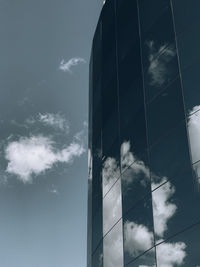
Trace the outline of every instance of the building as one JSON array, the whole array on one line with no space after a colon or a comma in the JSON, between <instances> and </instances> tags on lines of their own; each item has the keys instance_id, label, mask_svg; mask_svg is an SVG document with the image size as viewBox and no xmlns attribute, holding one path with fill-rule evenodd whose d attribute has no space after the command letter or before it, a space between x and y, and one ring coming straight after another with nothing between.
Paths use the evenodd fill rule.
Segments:
<instances>
[{"instance_id":1,"label":"building","mask_svg":"<svg viewBox=\"0 0 200 267\"><path fill-rule=\"evenodd\" d=\"M137 267L176 267L180 266L189 267L196 267L200 266L200 142L200 20L199 12L200 8L200 0L107 0L103 6L94 37L90 64L89 165L88 234L88 267L120 267L124 266Z\"/></svg>"}]
</instances>

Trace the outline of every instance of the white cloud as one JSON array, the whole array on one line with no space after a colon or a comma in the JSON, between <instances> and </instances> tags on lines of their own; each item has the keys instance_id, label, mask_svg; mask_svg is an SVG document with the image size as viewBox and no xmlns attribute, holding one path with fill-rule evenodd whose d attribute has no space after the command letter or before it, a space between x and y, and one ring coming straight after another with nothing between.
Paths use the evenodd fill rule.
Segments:
<instances>
[{"instance_id":1,"label":"white cloud","mask_svg":"<svg viewBox=\"0 0 200 267\"><path fill-rule=\"evenodd\" d=\"M70 72L71 74L71 69L72 67L77 65L81 63L86 63L86 62L83 58L79 58L73 57L75 58L72 58L66 62L64 59L60 62L60 64L59 69L65 72Z\"/></svg>"},{"instance_id":2,"label":"white cloud","mask_svg":"<svg viewBox=\"0 0 200 267\"><path fill-rule=\"evenodd\" d=\"M138 175L141 174L143 174L142 181L141 179L141 184L146 185L146 179L149 179L150 175L149 168L146 166L145 166L144 162L136 158L132 152L130 151L131 147L129 140L128 142L123 142L121 146L121 161L122 171L123 171L129 167L129 170L128 175L123 175L123 178L127 185L132 183L135 179L138 179Z\"/></svg>"},{"instance_id":3,"label":"white cloud","mask_svg":"<svg viewBox=\"0 0 200 267\"><path fill-rule=\"evenodd\" d=\"M176 54L176 53L175 49L173 45L165 44L156 49L155 41L151 41L147 43L147 44L149 48L149 65L148 72L151 78L150 84L153 85L158 86L162 86L166 81L169 77L170 71L168 68L168 64L173 58Z\"/></svg>"},{"instance_id":4,"label":"white cloud","mask_svg":"<svg viewBox=\"0 0 200 267\"><path fill-rule=\"evenodd\" d=\"M143 252L153 247L153 233L149 231L147 227L141 224L137 224L134 222L132 222L126 221L124 225L124 247L127 252L133 257L136 257Z\"/></svg>"},{"instance_id":5,"label":"white cloud","mask_svg":"<svg viewBox=\"0 0 200 267\"><path fill-rule=\"evenodd\" d=\"M75 157L79 157L84 151L83 146L77 143L73 142L67 147L60 150L56 150L56 144L51 138L38 135L39 136L24 137L20 137L18 141L11 141L7 146L5 150L5 156L8 161L7 172L13 174L17 175L18 179L19 179L25 183L32 182L32 175L38 175L51 168L55 163L59 162L63 162L68 163L72 162Z\"/></svg>"},{"instance_id":6,"label":"white cloud","mask_svg":"<svg viewBox=\"0 0 200 267\"><path fill-rule=\"evenodd\" d=\"M47 113L43 114L39 113L38 120L40 122L44 124L45 125L50 126L56 129L62 130L69 131L69 125L64 116L65 115L63 115L59 113Z\"/></svg>"},{"instance_id":7,"label":"white cloud","mask_svg":"<svg viewBox=\"0 0 200 267\"><path fill-rule=\"evenodd\" d=\"M155 233L159 236L162 237L167 229L167 225L168 221L175 213L177 209L176 205L170 202L170 198L171 198L175 191L175 189L171 184L170 182L167 182L159 188L152 193L153 208L154 224ZM152 186L157 187L166 181L166 178L162 178L161 182Z\"/></svg>"},{"instance_id":8,"label":"white cloud","mask_svg":"<svg viewBox=\"0 0 200 267\"><path fill-rule=\"evenodd\" d=\"M105 161L103 165L102 175L103 177L103 195L105 195L120 175L120 170L117 162L114 158L108 157Z\"/></svg>"},{"instance_id":9,"label":"white cloud","mask_svg":"<svg viewBox=\"0 0 200 267\"><path fill-rule=\"evenodd\" d=\"M172 267L176 266L181 265L184 263L184 258L186 257L186 253L185 250L186 246L185 243L181 242L177 242L175 243L163 243L158 246L157 247L156 251L157 255L157 262L159 267Z\"/></svg>"},{"instance_id":10,"label":"white cloud","mask_svg":"<svg viewBox=\"0 0 200 267\"><path fill-rule=\"evenodd\" d=\"M58 195L58 190L56 189L50 189L49 192L53 194Z\"/></svg>"},{"instance_id":11,"label":"white cloud","mask_svg":"<svg viewBox=\"0 0 200 267\"><path fill-rule=\"evenodd\" d=\"M121 180L119 179L108 193L103 200L103 230L104 236L111 228L122 216L121 194Z\"/></svg>"},{"instance_id":12,"label":"white cloud","mask_svg":"<svg viewBox=\"0 0 200 267\"><path fill-rule=\"evenodd\" d=\"M195 112L196 113L189 117L188 122L188 129L190 144L192 161L193 163L199 161L200 159L200 112L197 112L196 111L200 109L200 106L196 106L190 111L190 115L191 114ZM193 167L199 178L200 176L200 164L194 164ZM200 183L200 180L199 181Z\"/></svg>"},{"instance_id":13,"label":"white cloud","mask_svg":"<svg viewBox=\"0 0 200 267\"><path fill-rule=\"evenodd\" d=\"M109 267L122 267L123 265L123 247L122 228L122 221L120 221L104 239L103 246L104 257L103 258L104 265L102 266Z\"/></svg>"}]
</instances>

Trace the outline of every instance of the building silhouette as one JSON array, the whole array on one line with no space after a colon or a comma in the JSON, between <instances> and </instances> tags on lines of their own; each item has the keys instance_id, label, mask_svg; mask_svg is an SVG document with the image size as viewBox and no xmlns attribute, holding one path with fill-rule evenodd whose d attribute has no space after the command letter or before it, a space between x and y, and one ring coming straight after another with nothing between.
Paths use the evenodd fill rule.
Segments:
<instances>
[{"instance_id":1,"label":"building silhouette","mask_svg":"<svg viewBox=\"0 0 200 267\"><path fill-rule=\"evenodd\" d=\"M90 64L89 127L89 161L88 226L88 267L120 267L124 266L137 267L175 267L179 266L190 267L200 267L200 194L199 190L200 180L200 30L200 0L107 0L103 7L94 36Z\"/></svg>"}]
</instances>

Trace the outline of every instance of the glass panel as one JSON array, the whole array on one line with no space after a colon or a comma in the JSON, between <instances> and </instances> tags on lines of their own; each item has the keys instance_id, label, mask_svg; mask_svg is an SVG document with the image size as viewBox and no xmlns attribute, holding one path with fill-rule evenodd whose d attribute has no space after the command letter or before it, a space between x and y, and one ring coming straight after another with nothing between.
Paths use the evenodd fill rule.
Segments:
<instances>
[{"instance_id":1,"label":"glass panel","mask_svg":"<svg viewBox=\"0 0 200 267\"><path fill-rule=\"evenodd\" d=\"M195 61L199 61L200 59L199 47L200 45L200 30L199 23L195 24L194 24L192 28L182 34L180 34L177 38L178 47L180 60L181 68L183 70L191 65L195 63Z\"/></svg>"},{"instance_id":2,"label":"glass panel","mask_svg":"<svg viewBox=\"0 0 200 267\"><path fill-rule=\"evenodd\" d=\"M143 64L146 70L149 64L149 59L154 59L153 54L154 56L153 52L157 52L157 55L162 54L160 53L166 49L164 48L171 47L168 45L171 45L172 51L169 51L169 55L174 54L174 48L175 39L173 22L171 8L169 7L164 9L166 10L162 13L162 14L151 27L147 32L145 32L143 30L141 26L142 47L143 53ZM141 25L142 25L143 17L144 16L140 16ZM149 54L149 49L152 53L152 54ZM152 10L152 8L149 9ZM141 10L140 13L141 15Z\"/></svg>"},{"instance_id":3,"label":"glass panel","mask_svg":"<svg viewBox=\"0 0 200 267\"><path fill-rule=\"evenodd\" d=\"M103 243L101 243L98 248L95 252L93 256L92 257L92 267L103 267Z\"/></svg>"},{"instance_id":4,"label":"glass panel","mask_svg":"<svg viewBox=\"0 0 200 267\"><path fill-rule=\"evenodd\" d=\"M176 236L172 239L168 240L165 242L161 244L156 247L157 265L158 266L180 266L185 267L192 266L196 267L200 266L200 261L199 248L200 242L199 238L200 234L200 225L196 225L190 229Z\"/></svg>"},{"instance_id":5,"label":"glass panel","mask_svg":"<svg viewBox=\"0 0 200 267\"><path fill-rule=\"evenodd\" d=\"M155 248L154 248L150 250L139 257L128 265L130 267L154 267L156 266L155 255ZM158 266L161 267L163 266Z\"/></svg>"},{"instance_id":6,"label":"glass panel","mask_svg":"<svg viewBox=\"0 0 200 267\"><path fill-rule=\"evenodd\" d=\"M105 196L105 195L114 183L119 177L120 176L119 157L112 156L104 159L103 164L102 174L103 180L102 187L103 185L103 196ZM113 146L111 149L109 154L114 155L118 153L118 147L115 145L113 145Z\"/></svg>"},{"instance_id":7,"label":"glass panel","mask_svg":"<svg viewBox=\"0 0 200 267\"><path fill-rule=\"evenodd\" d=\"M122 174L122 195L123 199L122 203L123 207L123 214L124 214L140 200L151 191L150 179L150 175L148 166L145 161L143 161L137 158L134 163L125 170ZM147 157L147 154L144 155Z\"/></svg>"},{"instance_id":8,"label":"glass panel","mask_svg":"<svg viewBox=\"0 0 200 267\"><path fill-rule=\"evenodd\" d=\"M96 213L92 215L92 251L93 253L96 249L103 236L103 228L102 215L103 217L102 211L102 207L100 207Z\"/></svg>"},{"instance_id":9,"label":"glass panel","mask_svg":"<svg viewBox=\"0 0 200 267\"><path fill-rule=\"evenodd\" d=\"M154 188L160 186L159 188L152 192L153 205L154 227L156 238L157 243L164 239L171 237L178 232L191 225L200 221L199 207L200 201L200 193L196 190L194 180L192 173L192 169L190 169L184 173L178 174L172 181L165 183L167 177L161 177L152 183ZM162 186L159 185L163 184Z\"/></svg>"},{"instance_id":10,"label":"glass panel","mask_svg":"<svg viewBox=\"0 0 200 267\"><path fill-rule=\"evenodd\" d=\"M132 0L127 0L125 1L117 1L117 26L118 48L118 58L120 62L126 57L128 57L132 59L132 57L135 53L135 50L131 49L136 41L137 44L139 44L139 36L138 17L137 6L137 2Z\"/></svg>"},{"instance_id":11,"label":"glass panel","mask_svg":"<svg viewBox=\"0 0 200 267\"><path fill-rule=\"evenodd\" d=\"M118 179L118 180L107 194L103 199L103 234L105 235L111 228L122 216L122 212L121 195L121 179Z\"/></svg>"},{"instance_id":12,"label":"glass panel","mask_svg":"<svg viewBox=\"0 0 200 267\"><path fill-rule=\"evenodd\" d=\"M200 85L200 80L199 73L200 61L196 61L196 62L187 68L183 71L182 72L182 79L183 87L184 99L187 115L191 115L192 114L198 110L200 110L200 89L199 91Z\"/></svg>"},{"instance_id":13,"label":"glass panel","mask_svg":"<svg viewBox=\"0 0 200 267\"><path fill-rule=\"evenodd\" d=\"M200 160L200 111L198 111L188 118L188 130L190 145L192 161L192 163L194 163Z\"/></svg>"},{"instance_id":14,"label":"glass panel","mask_svg":"<svg viewBox=\"0 0 200 267\"><path fill-rule=\"evenodd\" d=\"M124 215L123 214L124 223L123 221L124 227L124 261L126 265L129 262L154 246L153 224L152 211L152 202L151 198L147 198L144 200L140 201L137 206L133 208L130 212Z\"/></svg>"},{"instance_id":15,"label":"glass panel","mask_svg":"<svg viewBox=\"0 0 200 267\"><path fill-rule=\"evenodd\" d=\"M186 0L172 0L173 6L174 16L176 28L176 33L179 35L181 33L198 24L199 26L200 20L199 12L200 8L200 4L199 0L194 0L190 1ZM184 10L184 12L181 11Z\"/></svg>"},{"instance_id":16,"label":"glass panel","mask_svg":"<svg viewBox=\"0 0 200 267\"><path fill-rule=\"evenodd\" d=\"M155 179L156 176L160 177L164 176L168 179L174 179L178 173L182 173L190 167L190 161L188 143L185 121L180 124L177 128L168 135L162 139L152 147L149 152L151 175Z\"/></svg>"},{"instance_id":17,"label":"glass panel","mask_svg":"<svg viewBox=\"0 0 200 267\"><path fill-rule=\"evenodd\" d=\"M140 17L141 23L141 27L143 32L147 31L158 19L158 18L162 16L163 14L169 6L170 2L169 0L150 0L152 1L146 0L141 0L137 2L140 4L139 5Z\"/></svg>"},{"instance_id":18,"label":"glass panel","mask_svg":"<svg viewBox=\"0 0 200 267\"><path fill-rule=\"evenodd\" d=\"M123 267L123 246L122 227L122 223L121 219L112 230L108 233L104 239L103 249L104 255L103 259L104 265L102 266L107 267Z\"/></svg>"},{"instance_id":19,"label":"glass panel","mask_svg":"<svg viewBox=\"0 0 200 267\"><path fill-rule=\"evenodd\" d=\"M184 119L184 111L182 94L180 80L178 79L172 84L164 91L153 101L147 106L147 126L148 130L149 144L151 145L157 141L160 137L164 135L168 132Z\"/></svg>"},{"instance_id":20,"label":"glass panel","mask_svg":"<svg viewBox=\"0 0 200 267\"><path fill-rule=\"evenodd\" d=\"M120 130L121 136L121 161L122 171L124 168L122 160L124 157L124 147L127 147L127 144L129 144L129 151L127 151L133 155L133 160L134 160L135 157L143 158L142 157L147 148L147 137L146 128L145 111L143 107L136 115L136 116L132 118L129 115L129 118L124 118L124 123L123 121L122 126L124 126L124 128L121 127L121 132ZM131 163L131 158L129 158L129 164L133 164L133 161ZM127 123L126 125L124 124ZM124 166L127 167L129 166Z\"/></svg>"}]
</instances>

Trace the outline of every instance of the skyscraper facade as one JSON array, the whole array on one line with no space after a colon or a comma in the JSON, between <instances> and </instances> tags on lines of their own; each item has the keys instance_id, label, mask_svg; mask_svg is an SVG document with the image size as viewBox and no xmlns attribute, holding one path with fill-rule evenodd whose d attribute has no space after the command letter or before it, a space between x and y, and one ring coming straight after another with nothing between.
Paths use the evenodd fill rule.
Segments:
<instances>
[{"instance_id":1,"label":"skyscraper facade","mask_svg":"<svg viewBox=\"0 0 200 267\"><path fill-rule=\"evenodd\" d=\"M88 248L88 267L121 267L125 266L136 267L200 267L200 261L200 109L200 0L107 0L103 6L94 37L90 65L89 136Z\"/></svg>"}]
</instances>

